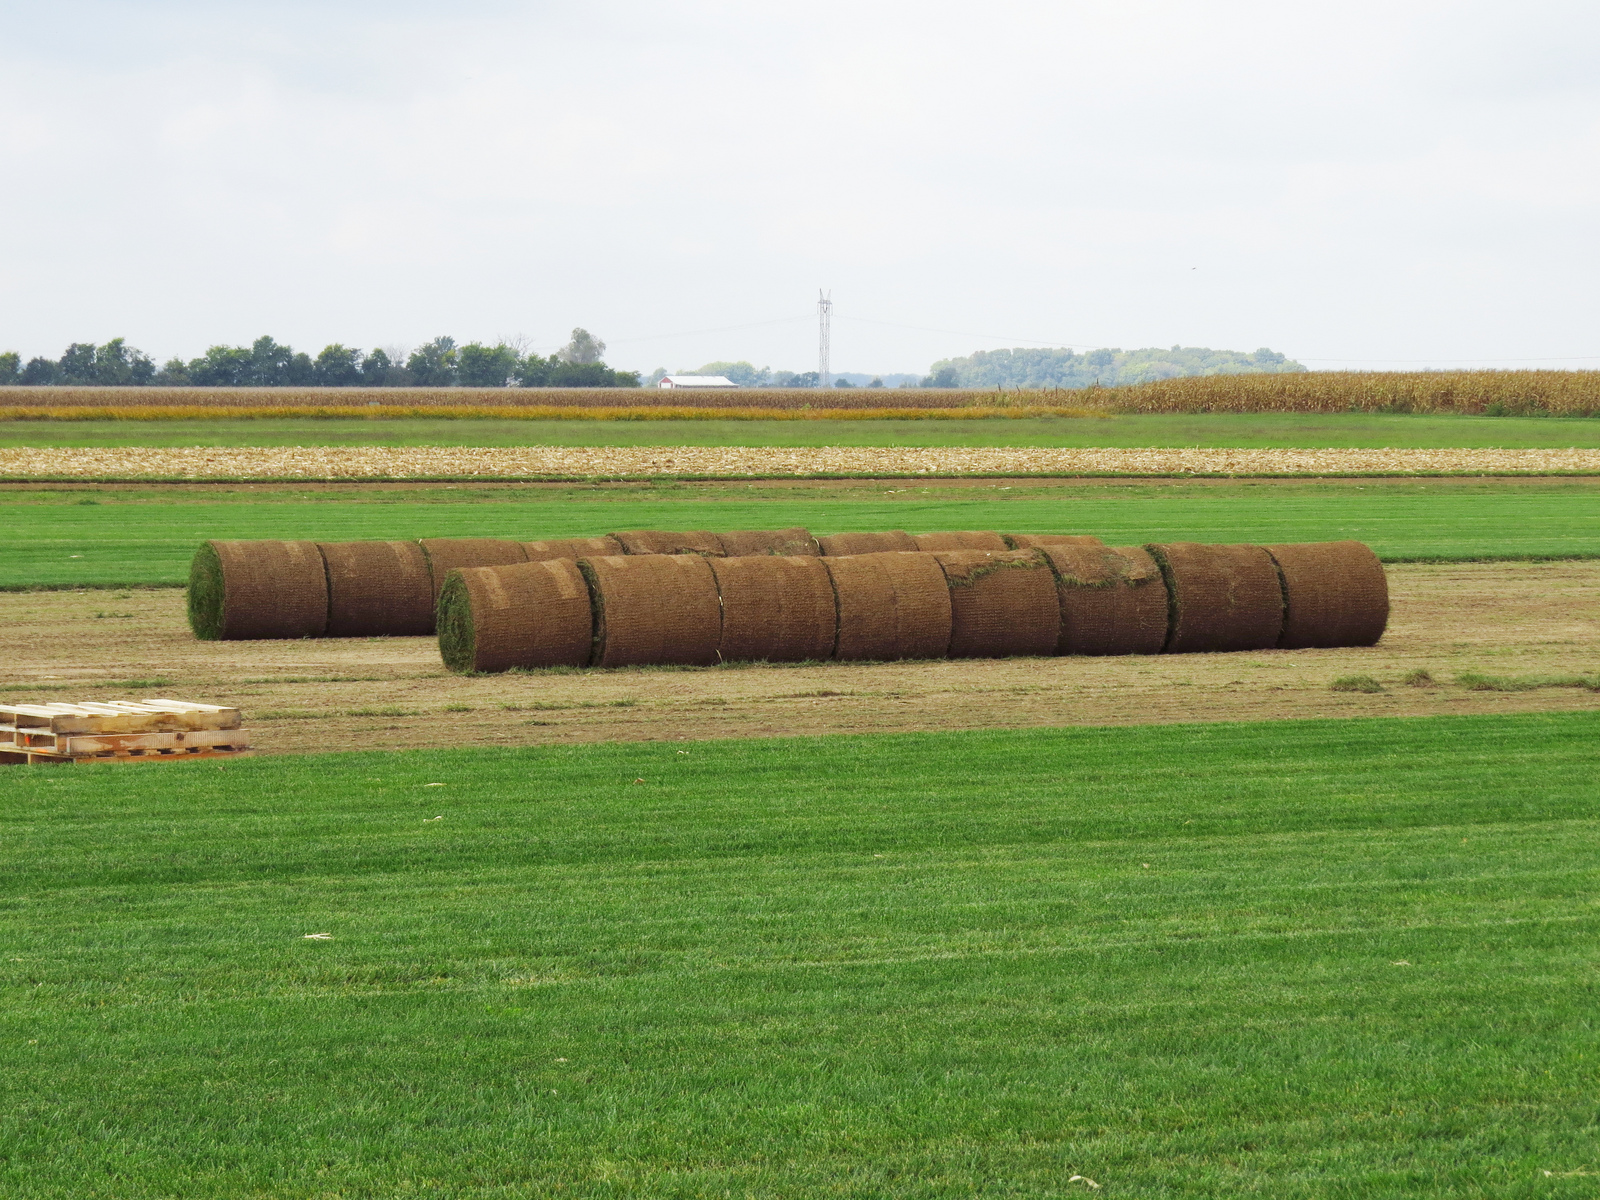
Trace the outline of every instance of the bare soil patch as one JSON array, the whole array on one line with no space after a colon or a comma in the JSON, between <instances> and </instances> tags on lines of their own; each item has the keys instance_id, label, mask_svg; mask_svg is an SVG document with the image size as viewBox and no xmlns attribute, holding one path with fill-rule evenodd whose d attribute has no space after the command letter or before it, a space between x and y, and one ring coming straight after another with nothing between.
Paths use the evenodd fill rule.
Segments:
<instances>
[{"instance_id":1,"label":"bare soil patch","mask_svg":"<svg viewBox=\"0 0 1600 1200\"><path fill-rule=\"evenodd\" d=\"M263 752L675 739L1070 725L1571 710L1600 707L1600 694L1575 688L1479 692L1454 682L1458 674L1558 677L1600 669L1600 562L1391 565L1388 570L1395 611L1383 642L1371 648L1117 657L767 665L676 669L642 668L461 678L444 672L433 638L336 639L272 642L199 643L187 631L181 590L0 593L0 695L9 701L132 698L157 694L239 705ZM1370 675L1386 690L1372 693L1331 690L1333 680ZM1419 687L1403 681L1413 671L1428 671L1438 683Z\"/></svg>"}]
</instances>

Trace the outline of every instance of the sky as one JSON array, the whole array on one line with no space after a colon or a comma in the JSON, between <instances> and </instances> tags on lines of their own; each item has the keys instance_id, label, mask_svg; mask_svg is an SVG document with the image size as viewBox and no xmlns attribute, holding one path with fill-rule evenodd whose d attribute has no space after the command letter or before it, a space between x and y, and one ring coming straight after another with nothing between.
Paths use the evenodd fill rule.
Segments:
<instances>
[{"instance_id":1,"label":"sky","mask_svg":"<svg viewBox=\"0 0 1600 1200\"><path fill-rule=\"evenodd\" d=\"M514 3L509 0L0 0L0 348L57 357L68 342L124 337L159 360L270 334L303 349L512 338L547 353L580 324L608 342L611 364L646 371L734 358L787 370L815 370L817 290L832 293L834 371L924 371L936 359L1006 346L1275 348L1315 368L1600 367L1600 5L1575 0L1222 2L1162 0L819 0L746 4L693 0Z\"/></svg>"}]
</instances>

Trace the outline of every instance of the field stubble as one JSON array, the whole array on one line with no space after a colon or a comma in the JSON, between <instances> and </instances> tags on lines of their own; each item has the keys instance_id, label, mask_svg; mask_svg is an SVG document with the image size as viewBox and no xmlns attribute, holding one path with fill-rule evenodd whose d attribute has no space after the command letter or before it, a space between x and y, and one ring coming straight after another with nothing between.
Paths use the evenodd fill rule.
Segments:
<instances>
[{"instance_id":1,"label":"field stubble","mask_svg":"<svg viewBox=\"0 0 1600 1200\"><path fill-rule=\"evenodd\" d=\"M0 595L1 694L13 702L164 694L240 705L262 751L500 745L1102 724L1566 710L1600 708L1600 695L1574 686L1492 691L1454 682L1457 675L1558 678L1592 674L1600 660L1600 562L1390 565L1393 617L1383 642L1371 648L1100 658L1061 658L552 672L464 678L445 673L433 638L201 643L185 629L181 591L37 592ZM1382 692L1335 691L1333 681L1370 675Z\"/></svg>"}]
</instances>

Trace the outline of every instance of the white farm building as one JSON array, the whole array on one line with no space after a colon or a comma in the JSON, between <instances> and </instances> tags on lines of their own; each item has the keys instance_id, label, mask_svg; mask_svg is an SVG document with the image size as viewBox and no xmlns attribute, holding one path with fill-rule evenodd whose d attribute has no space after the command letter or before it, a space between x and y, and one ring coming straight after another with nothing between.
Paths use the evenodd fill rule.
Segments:
<instances>
[{"instance_id":1,"label":"white farm building","mask_svg":"<svg viewBox=\"0 0 1600 1200\"><path fill-rule=\"evenodd\" d=\"M696 389L719 388L737 388L737 384L723 376L691 375L666 375L659 382L659 388L685 388Z\"/></svg>"}]
</instances>

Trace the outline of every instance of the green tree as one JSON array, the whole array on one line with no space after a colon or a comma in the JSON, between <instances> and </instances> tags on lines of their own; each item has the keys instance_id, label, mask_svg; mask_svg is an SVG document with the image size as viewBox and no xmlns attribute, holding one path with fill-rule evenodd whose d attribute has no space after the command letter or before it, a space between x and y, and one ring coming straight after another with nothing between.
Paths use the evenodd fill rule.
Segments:
<instances>
[{"instance_id":1,"label":"green tree","mask_svg":"<svg viewBox=\"0 0 1600 1200\"><path fill-rule=\"evenodd\" d=\"M208 348L204 356L190 361L186 370L194 385L206 387L242 387L252 385L252 352L246 348L215 345Z\"/></svg>"},{"instance_id":2,"label":"green tree","mask_svg":"<svg viewBox=\"0 0 1600 1200\"><path fill-rule=\"evenodd\" d=\"M471 343L460 348L458 355L458 381L462 387L504 388L517 372L519 364L515 351L502 343L493 346Z\"/></svg>"},{"instance_id":3,"label":"green tree","mask_svg":"<svg viewBox=\"0 0 1600 1200\"><path fill-rule=\"evenodd\" d=\"M363 382L362 371L362 355L359 349L348 348L338 342L327 346L319 353L313 365L315 384L325 387L339 387L358 386Z\"/></svg>"},{"instance_id":4,"label":"green tree","mask_svg":"<svg viewBox=\"0 0 1600 1200\"><path fill-rule=\"evenodd\" d=\"M727 362L718 361L705 364L692 373L702 375L720 375L743 387L757 387L765 385L771 377L771 368L756 368L748 361Z\"/></svg>"},{"instance_id":5,"label":"green tree","mask_svg":"<svg viewBox=\"0 0 1600 1200\"><path fill-rule=\"evenodd\" d=\"M158 385L167 386L189 386L192 382L189 370L189 365L179 358L175 357L166 362L155 376L153 381Z\"/></svg>"},{"instance_id":6,"label":"green tree","mask_svg":"<svg viewBox=\"0 0 1600 1200\"><path fill-rule=\"evenodd\" d=\"M568 344L558 351L555 356L565 363L580 365L596 364L603 360L606 344L579 326L573 329Z\"/></svg>"},{"instance_id":7,"label":"green tree","mask_svg":"<svg viewBox=\"0 0 1600 1200\"><path fill-rule=\"evenodd\" d=\"M407 360L406 368L411 374L414 382L420 386L451 386L456 382L457 362L457 350L453 337L441 336L413 351Z\"/></svg>"},{"instance_id":8,"label":"green tree","mask_svg":"<svg viewBox=\"0 0 1600 1200\"><path fill-rule=\"evenodd\" d=\"M16 351L0 353L0 386L13 385L20 383L21 368L21 357Z\"/></svg>"},{"instance_id":9,"label":"green tree","mask_svg":"<svg viewBox=\"0 0 1600 1200\"><path fill-rule=\"evenodd\" d=\"M58 383L70 386L86 386L95 384L95 361L96 347L91 343L72 343L58 361Z\"/></svg>"},{"instance_id":10,"label":"green tree","mask_svg":"<svg viewBox=\"0 0 1600 1200\"><path fill-rule=\"evenodd\" d=\"M25 385L36 386L59 384L61 369L56 361L40 357L36 357L29 360L21 371L20 382Z\"/></svg>"}]
</instances>

